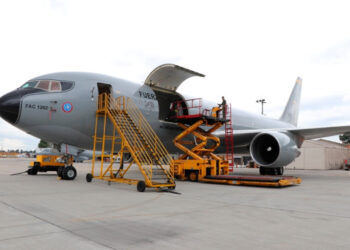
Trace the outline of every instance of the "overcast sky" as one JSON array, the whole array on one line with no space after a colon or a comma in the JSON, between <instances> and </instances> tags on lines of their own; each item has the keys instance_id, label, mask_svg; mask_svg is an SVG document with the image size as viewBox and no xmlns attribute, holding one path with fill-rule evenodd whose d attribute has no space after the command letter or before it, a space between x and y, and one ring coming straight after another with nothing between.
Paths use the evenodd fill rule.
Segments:
<instances>
[{"instance_id":1,"label":"overcast sky","mask_svg":"<svg viewBox=\"0 0 350 250\"><path fill-rule=\"evenodd\" d=\"M163 63L173 63L205 74L206 78L193 78L186 81L178 90L183 93L189 93L193 96L219 101L223 94L233 106L255 113L260 113L260 107L256 100L262 98L268 100L265 109L267 116L278 118L281 114L297 77L303 78L303 89L299 123L299 127L338 125L350 125L350 3L346 1L246 1L164 1L135 1L39 0L23 1L9 0L0 2L0 74L0 96L22 85L28 79L42 74L60 71L87 71L107 74L141 83L154 68ZM31 149L36 147L38 140L1 120L0 125L0 149L16 148Z\"/></svg>"}]
</instances>

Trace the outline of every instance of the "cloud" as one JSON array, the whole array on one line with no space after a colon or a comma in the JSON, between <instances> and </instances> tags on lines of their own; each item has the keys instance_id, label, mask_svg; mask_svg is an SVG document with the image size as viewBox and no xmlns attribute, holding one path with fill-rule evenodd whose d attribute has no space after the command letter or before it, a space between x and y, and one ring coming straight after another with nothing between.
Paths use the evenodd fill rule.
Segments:
<instances>
[{"instance_id":1,"label":"cloud","mask_svg":"<svg viewBox=\"0 0 350 250\"><path fill-rule=\"evenodd\" d=\"M195 1L177 1L176 4L166 1L112 1L108 0L92 1L37 0L35 1L1 1L0 6L0 22L4 24L1 31L0 54L1 81L0 96L23 84L27 80L38 75L60 71L87 71L107 74L133 81L141 84L152 70L160 64L167 63L174 63L205 74L205 78L191 78L179 88L179 92L189 94L218 102L223 94L233 107L260 114L260 107L255 101L262 98L267 100L265 107L267 115L278 118L282 112L297 76L301 76L304 80L300 121L300 125L327 125L344 121L340 118L347 109L350 92L350 36L347 32L350 21L347 1L333 1L332 3L321 1L221 1L217 3L202 0L200 5ZM1 123L0 139L7 138L18 139L24 142L28 139L23 132L17 132L9 124Z\"/></svg>"},{"instance_id":2,"label":"cloud","mask_svg":"<svg viewBox=\"0 0 350 250\"><path fill-rule=\"evenodd\" d=\"M344 41L341 43L326 49L324 52L318 55L315 55L313 59L315 63L334 64L348 64L350 59L350 40L346 40L348 41Z\"/></svg>"},{"instance_id":3,"label":"cloud","mask_svg":"<svg viewBox=\"0 0 350 250\"><path fill-rule=\"evenodd\" d=\"M30 150L32 150L36 148L38 144L39 139L29 135L13 126L0 119L0 149L5 149L3 150L12 149L17 149L15 146L18 146L18 149Z\"/></svg>"},{"instance_id":4,"label":"cloud","mask_svg":"<svg viewBox=\"0 0 350 250\"><path fill-rule=\"evenodd\" d=\"M23 149L27 149L27 147L23 141L16 139L14 139L4 138L0 140L0 149L3 150L8 150Z\"/></svg>"}]
</instances>

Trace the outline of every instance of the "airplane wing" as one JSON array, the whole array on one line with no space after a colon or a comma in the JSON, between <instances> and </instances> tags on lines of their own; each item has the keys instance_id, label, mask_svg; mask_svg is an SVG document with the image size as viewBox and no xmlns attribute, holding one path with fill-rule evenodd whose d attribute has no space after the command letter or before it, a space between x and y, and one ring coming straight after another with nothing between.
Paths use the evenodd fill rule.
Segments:
<instances>
[{"instance_id":1,"label":"airplane wing","mask_svg":"<svg viewBox=\"0 0 350 250\"><path fill-rule=\"evenodd\" d=\"M267 129L245 130L234 130L233 134L235 142L236 140L240 144L249 144L254 137L256 135L260 133L272 131L283 132L289 132L303 138L305 140L315 139L325 137L337 135L345 133L350 131L350 126L334 126L330 127L326 127L306 128L285 128ZM224 131L220 131L214 134L217 136L222 137L226 136Z\"/></svg>"},{"instance_id":2,"label":"airplane wing","mask_svg":"<svg viewBox=\"0 0 350 250\"><path fill-rule=\"evenodd\" d=\"M342 134L346 132L350 132L350 126L333 126L332 127L328 127L308 128L301 128L289 129L288 131L302 137L306 140L314 139L318 138L325 137Z\"/></svg>"}]
</instances>

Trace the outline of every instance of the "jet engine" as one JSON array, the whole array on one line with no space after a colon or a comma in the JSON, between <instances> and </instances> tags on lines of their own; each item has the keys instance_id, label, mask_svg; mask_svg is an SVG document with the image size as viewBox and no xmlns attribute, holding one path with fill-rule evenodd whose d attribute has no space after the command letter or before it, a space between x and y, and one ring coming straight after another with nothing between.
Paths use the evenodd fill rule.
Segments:
<instances>
[{"instance_id":1,"label":"jet engine","mask_svg":"<svg viewBox=\"0 0 350 250\"><path fill-rule=\"evenodd\" d=\"M250 145L250 153L254 161L261 166L271 168L279 168L287 165L300 155L300 151L298 149L295 136L289 133L273 132L264 132L256 135L253 139Z\"/></svg>"}]
</instances>

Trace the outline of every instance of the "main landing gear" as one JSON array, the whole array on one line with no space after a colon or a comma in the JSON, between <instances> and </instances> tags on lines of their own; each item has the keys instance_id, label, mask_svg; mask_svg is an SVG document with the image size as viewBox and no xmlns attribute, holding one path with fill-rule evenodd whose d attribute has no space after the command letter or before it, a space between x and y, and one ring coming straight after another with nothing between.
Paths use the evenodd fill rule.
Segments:
<instances>
[{"instance_id":1,"label":"main landing gear","mask_svg":"<svg viewBox=\"0 0 350 250\"><path fill-rule=\"evenodd\" d=\"M284 167L273 168L261 167L259 169L260 174L263 175L283 175L284 171Z\"/></svg>"}]
</instances>

